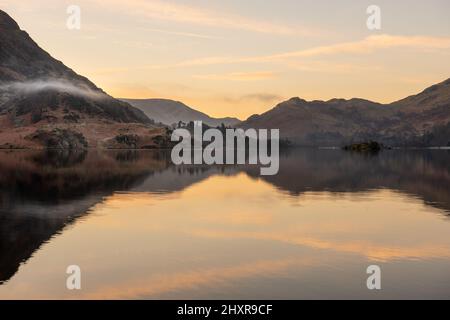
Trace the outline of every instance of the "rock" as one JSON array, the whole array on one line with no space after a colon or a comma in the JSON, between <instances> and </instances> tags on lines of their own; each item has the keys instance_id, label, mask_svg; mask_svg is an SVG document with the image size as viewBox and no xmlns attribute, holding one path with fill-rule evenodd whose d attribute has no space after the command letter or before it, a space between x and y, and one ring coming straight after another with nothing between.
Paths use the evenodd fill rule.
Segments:
<instances>
[{"instance_id":1,"label":"rock","mask_svg":"<svg viewBox=\"0 0 450 320\"><path fill-rule=\"evenodd\" d=\"M134 134L122 134L115 137L116 142L121 145L125 148L129 148L136 149L138 145L139 141L139 136Z\"/></svg>"},{"instance_id":2,"label":"rock","mask_svg":"<svg viewBox=\"0 0 450 320\"><path fill-rule=\"evenodd\" d=\"M136 133L121 133L113 138L104 141L103 146L108 149L166 149L170 148L174 146L174 144L171 140L171 131L167 129L162 128Z\"/></svg>"},{"instance_id":3,"label":"rock","mask_svg":"<svg viewBox=\"0 0 450 320\"><path fill-rule=\"evenodd\" d=\"M27 148L23 146L10 143L6 143L1 145L0 144L0 149L3 150L7 149L14 150L23 149L27 149Z\"/></svg>"}]
</instances>

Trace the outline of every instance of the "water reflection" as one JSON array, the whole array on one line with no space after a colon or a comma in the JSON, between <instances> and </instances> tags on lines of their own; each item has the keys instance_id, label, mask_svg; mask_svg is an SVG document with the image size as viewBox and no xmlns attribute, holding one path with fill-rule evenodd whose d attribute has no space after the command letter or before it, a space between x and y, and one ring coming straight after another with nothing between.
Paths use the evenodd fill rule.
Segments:
<instances>
[{"instance_id":1,"label":"water reflection","mask_svg":"<svg viewBox=\"0 0 450 320\"><path fill-rule=\"evenodd\" d=\"M395 150L378 154L367 154L349 153L336 150L302 150L294 149L282 155L279 175L264 177L265 180L294 196L297 196L308 191L320 192L327 191L336 193L351 192L362 192L379 189L389 189L399 191L421 199L429 205L438 207L450 214L450 150L410 150L406 151L400 150ZM258 171L253 168L247 171L251 176L258 177Z\"/></svg>"},{"instance_id":2,"label":"water reflection","mask_svg":"<svg viewBox=\"0 0 450 320\"><path fill-rule=\"evenodd\" d=\"M450 211L450 154L446 151L391 151L372 156L365 156L333 150L293 150L282 155L279 175L271 177L259 177L259 168L244 166L236 167L172 166L169 152L149 151L127 151L75 153L65 152L0 152L0 283L0 297L71 297L57 283L64 284L64 263L84 262L90 273L92 286L81 294L81 298L164 298L229 297L266 298L352 297L369 295L354 283L365 283L359 278L344 285L334 278L326 279L329 269L338 268L347 275L363 270L365 262L389 263L391 270L405 266L429 271L430 288L421 290L439 297L450 296L449 277L440 270L449 266L450 252L450 222L447 217ZM410 278L392 296L411 296ZM62 272L40 285L36 275L42 274L48 279L50 271L58 272L60 266ZM391 277L399 277L400 271L392 271ZM414 260L422 260L420 265L409 264ZM324 290L312 291L311 284ZM334 261L334 268L323 261ZM244 289L239 282L247 278ZM100 267L99 260L108 264ZM443 274L444 280L434 278ZM290 288L295 282L300 287Z\"/></svg>"}]
</instances>

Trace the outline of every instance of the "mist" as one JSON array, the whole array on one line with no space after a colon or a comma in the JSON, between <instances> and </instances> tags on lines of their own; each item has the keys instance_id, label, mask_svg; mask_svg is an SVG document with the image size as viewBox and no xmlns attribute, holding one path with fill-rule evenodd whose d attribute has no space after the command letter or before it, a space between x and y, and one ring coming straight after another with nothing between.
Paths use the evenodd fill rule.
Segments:
<instances>
[{"instance_id":1,"label":"mist","mask_svg":"<svg viewBox=\"0 0 450 320\"><path fill-rule=\"evenodd\" d=\"M103 99L108 97L106 94L100 91L95 91L83 84L76 84L67 80L63 79L52 79L48 80L38 80L19 82L12 82L4 83L0 84L0 91L5 91L9 93L34 94L43 91L53 90L52 91L68 93L76 96L80 96L89 98L94 99Z\"/></svg>"}]
</instances>

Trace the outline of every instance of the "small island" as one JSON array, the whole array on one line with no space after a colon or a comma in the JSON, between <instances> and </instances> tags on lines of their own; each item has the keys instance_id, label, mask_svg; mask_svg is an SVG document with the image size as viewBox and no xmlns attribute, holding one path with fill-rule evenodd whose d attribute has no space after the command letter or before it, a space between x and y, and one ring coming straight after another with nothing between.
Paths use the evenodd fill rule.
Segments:
<instances>
[{"instance_id":1,"label":"small island","mask_svg":"<svg viewBox=\"0 0 450 320\"><path fill-rule=\"evenodd\" d=\"M356 143L349 145L344 146L342 150L349 151L369 153L376 153L384 149L389 149L382 144L375 141L370 141L368 142Z\"/></svg>"}]
</instances>

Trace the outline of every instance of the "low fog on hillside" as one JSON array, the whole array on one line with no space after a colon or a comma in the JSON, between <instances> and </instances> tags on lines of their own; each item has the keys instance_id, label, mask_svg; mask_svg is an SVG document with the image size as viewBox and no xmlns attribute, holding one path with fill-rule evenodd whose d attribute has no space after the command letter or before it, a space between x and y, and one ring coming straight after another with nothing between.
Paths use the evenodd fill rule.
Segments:
<instances>
[{"instance_id":1,"label":"low fog on hillside","mask_svg":"<svg viewBox=\"0 0 450 320\"><path fill-rule=\"evenodd\" d=\"M87 97L93 99L101 99L107 97L106 94L100 91L95 91L82 84L76 84L67 80L63 79L52 79L48 80L38 80L19 82L8 82L0 84L0 91L11 93L32 94L44 91L52 90L60 92L65 92L73 95Z\"/></svg>"}]
</instances>

